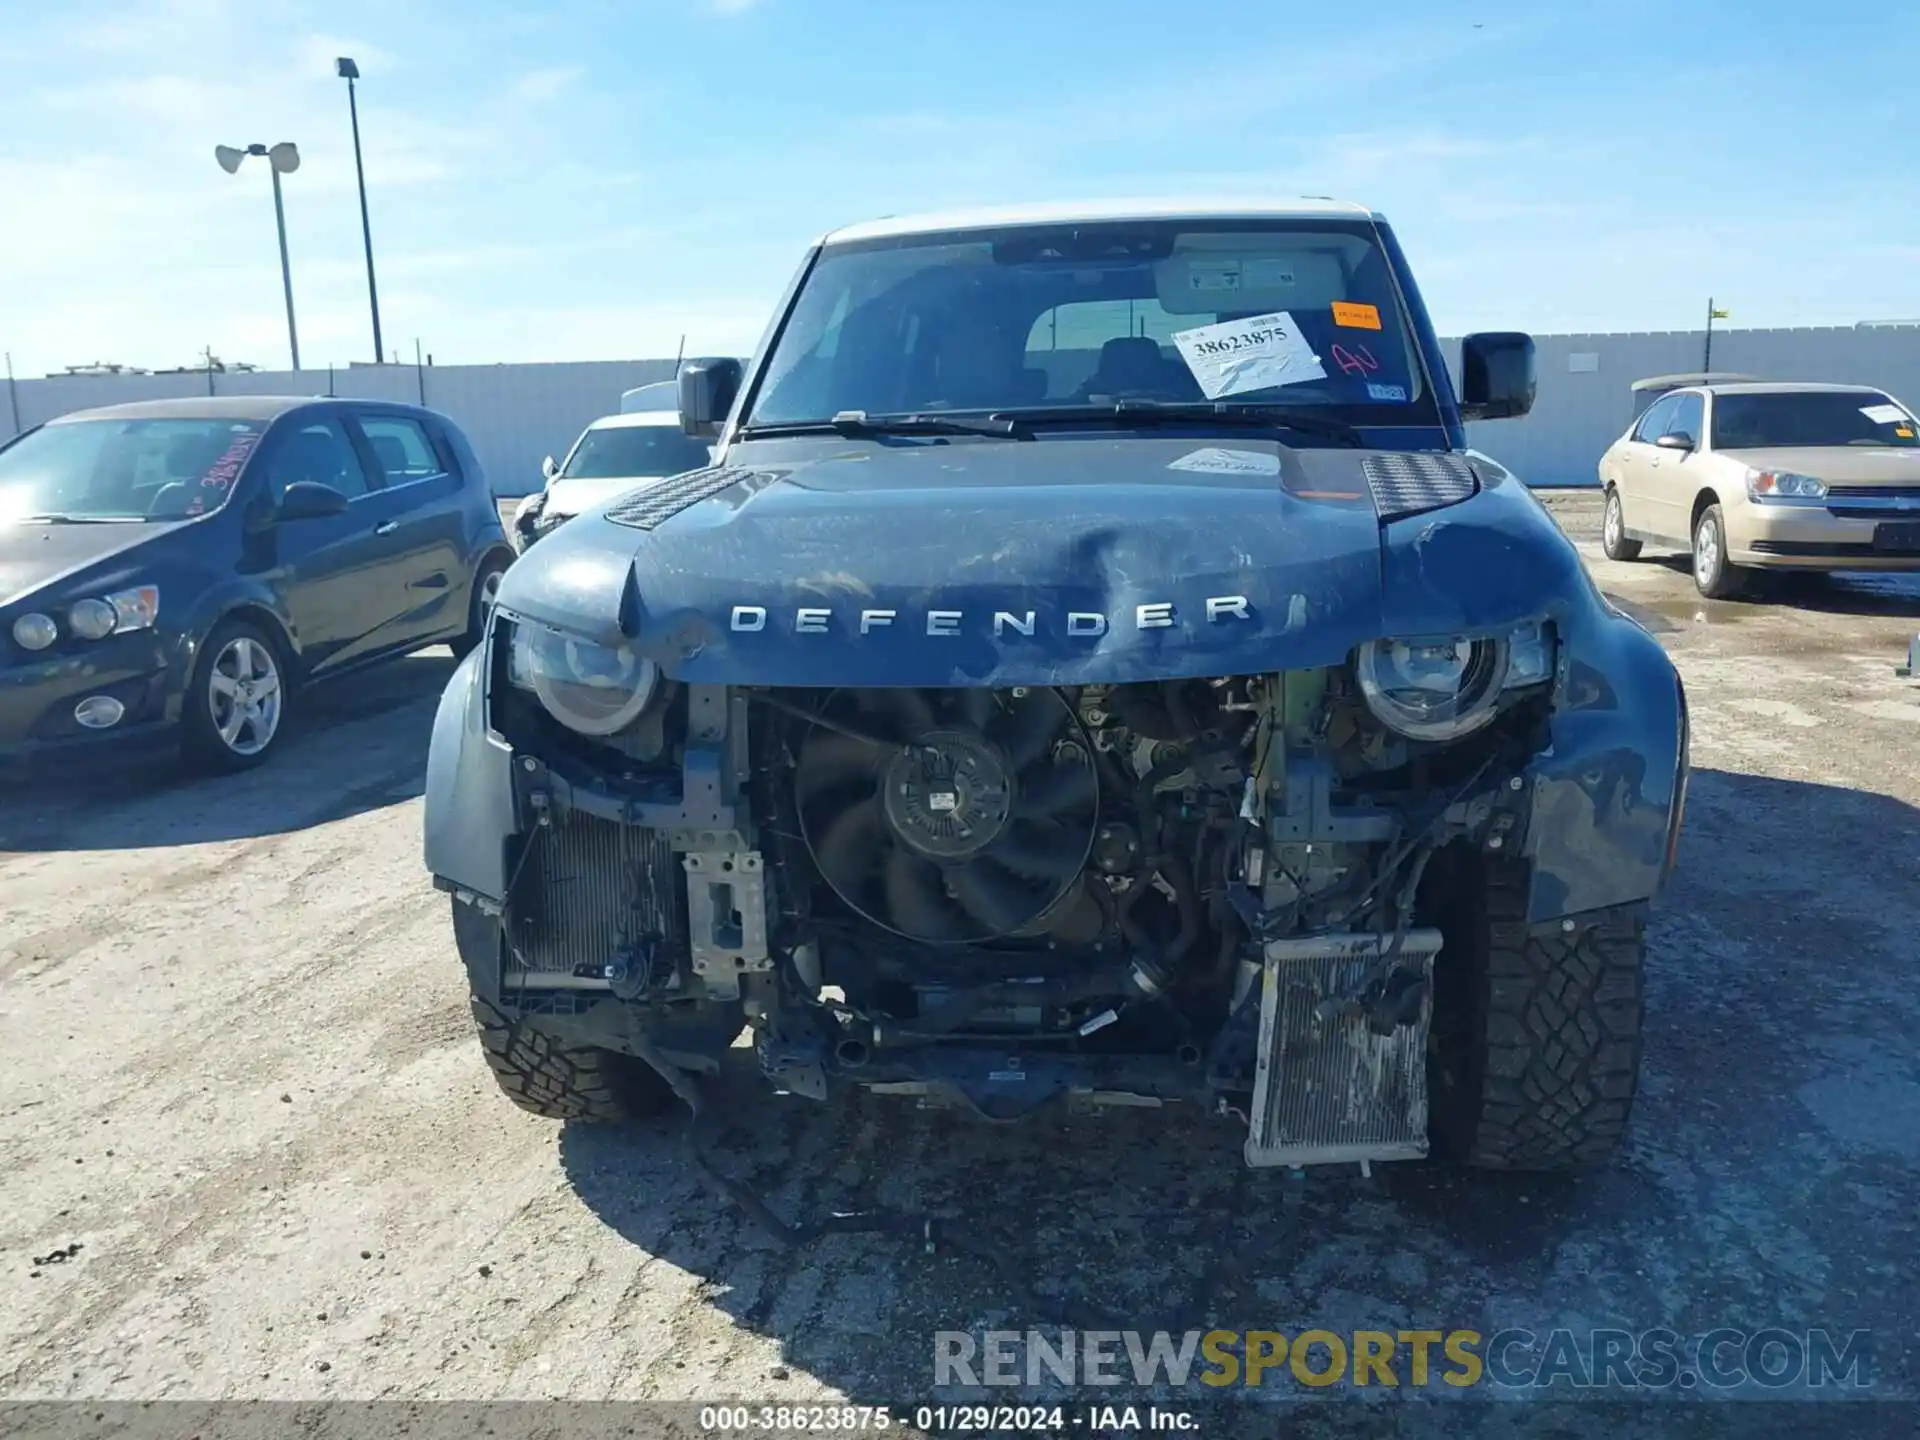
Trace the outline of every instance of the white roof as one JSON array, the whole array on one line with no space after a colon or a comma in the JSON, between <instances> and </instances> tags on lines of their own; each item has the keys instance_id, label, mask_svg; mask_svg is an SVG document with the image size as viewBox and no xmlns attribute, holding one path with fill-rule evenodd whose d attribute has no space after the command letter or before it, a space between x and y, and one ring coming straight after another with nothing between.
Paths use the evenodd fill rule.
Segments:
<instances>
[{"instance_id":1,"label":"white roof","mask_svg":"<svg viewBox=\"0 0 1920 1440\"><path fill-rule=\"evenodd\" d=\"M587 430L652 426L679 425L680 419L677 410L651 410L620 413L602 417L591 422Z\"/></svg>"},{"instance_id":2,"label":"white roof","mask_svg":"<svg viewBox=\"0 0 1920 1440\"><path fill-rule=\"evenodd\" d=\"M877 219L827 232L820 244L899 237L940 231L1085 222L1159 219L1210 220L1225 219L1382 218L1365 206L1319 196L1284 200L1242 197L1230 198L1151 199L1045 203L968 209Z\"/></svg>"}]
</instances>

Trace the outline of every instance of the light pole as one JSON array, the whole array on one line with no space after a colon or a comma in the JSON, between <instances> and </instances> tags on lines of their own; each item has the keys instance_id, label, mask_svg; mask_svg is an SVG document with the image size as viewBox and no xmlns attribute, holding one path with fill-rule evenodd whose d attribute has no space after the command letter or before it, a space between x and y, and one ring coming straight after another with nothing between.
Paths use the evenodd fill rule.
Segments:
<instances>
[{"instance_id":1,"label":"light pole","mask_svg":"<svg viewBox=\"0 0 1920 1440\"><path fill-rule=\"evenodd\" d=\"M356 81L360 76L356 62L351 57L339 57L336 61L337 76L348 81L350 112L368 280L371 315L376 364L384 362L384 354L380 324L367 199L357 115Z\"/></svg>"},{"instance_id":2,"label":"light pole","mask_svg":"<svg viewBox=\"0 0 1920 1440\"><path fill-rule=\"evenodd\" d=\"M280 175L297 170L300 162L297 148L291 142L282 142L270 147L256 143L241 149L224 145L215 147L216 160L227 173L234 174L247 156L258 156L268 158L272 184L293 371L299 371L300 365Z\"/></svg>"}]
</instances>

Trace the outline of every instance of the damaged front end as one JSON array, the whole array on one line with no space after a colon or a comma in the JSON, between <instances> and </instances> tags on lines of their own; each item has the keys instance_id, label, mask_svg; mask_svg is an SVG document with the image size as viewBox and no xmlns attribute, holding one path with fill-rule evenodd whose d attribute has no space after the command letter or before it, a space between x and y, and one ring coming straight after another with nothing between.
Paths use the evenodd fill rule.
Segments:
<instances>
[{"instance_id":1,"label":"damaged front end","mask_svg":"<svg viewBox=\"0 0 1920 1440\"><path fill-rule=\"evenodd\" d=\"M1530 895L1536 817L1567 798L1554 762L1555 710L1579 675L1551 621L1533 621L1489 636L1367 643L1335 667L1106 685L895 688L683 685L631 652L592 646L505 611L442 705L429 784L429 865L456 900L456 931L478 997L567 1041L708 1070L747 1024L763 1071L778 1088L815 1099L852 1084L1009 1122L1048 1104L1191 1104L1244 1120L1252 1166L1419 1158L1442 1131L1431 1097L1471 1069L1468 976L1489 939L1482 898L1491 884ZM460 867L487 826L499 837L498 866ZM1511 925L1573 928L1522 908ZM1579 918L1582 927L1609 923L1609 906Z\"/></svg>"},{"instance_id":2,"label":"damaged front end","mask_svg":"<svg viewBox=\"0 0 1920 1440\"><path fill-rule=\"evenodd\" d=\"M1297 1164L1424 1155L1431 963L1442 942L1421 904L1421 880L1441 850L1496 854L1523 838L1525 765L1544 741L1551 641L1534 629L1516 666L1511 642L1463 645L1462 670L1475 690L1450 724L1459 741L1439 748L1389 731L1372 708L1397 703L1362 680L1380 661L1343 669L1057 690L772 692L758 772L767 782L782 928L802 938L800 987L822 997L803 1022L770 1033L763 1051L797 1089L843 1079L1012 1119L1063 1093L1095 1103L1188 1100L1247 1116L1251 1164Z\"/></svg>"}]
</instances>

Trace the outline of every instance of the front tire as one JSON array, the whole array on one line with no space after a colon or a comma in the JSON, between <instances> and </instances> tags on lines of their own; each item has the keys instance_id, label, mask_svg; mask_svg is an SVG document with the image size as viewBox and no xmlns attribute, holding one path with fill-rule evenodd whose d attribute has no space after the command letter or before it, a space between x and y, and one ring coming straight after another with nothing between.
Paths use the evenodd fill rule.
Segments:
<instances>
[{"instance_id":1,"label":"front tire","mask_svg":"<svg viewBox=\"0 0 1920 1440\"><path fill-rule=\"evenodd\" d=\"M1639 558L1642 550L1642 541L1626 538L1623 507L1617 487L1609 485L1606 492L1602 536L1603 552L1610 561L1631 561Z\"/></svg>"},{"instance_id":2,"label":"front tire","mask_svg":"<svg viewBox=\"0 0 1920 1440\"><path fill-rule=\"evenodd\" d=\"M521 1109L546 1119L593 1123L624 1123L665 1113L677 1099L665 1080L642 1060L596 1047L567 1045L544 1032L533 1021L513 1018L501 1009L476 996L470 1002L485 1060L500 1090Z\"/></svg>"},{"instance_id":3,"label":"front tire","mask_svg":"<svg viewBox=\"0 0 1920 1440\"><path fill-rule=\"evenodd\" d=\"M278 644L259 624L232 618L214 626L201 648L183 705L181 742L184 759L194 768L214 773L233 773L262 765L276 748L286 727L291 689Z\"/></svg>"},{"instance_id":4,"label":"front tire","mask_svg":"<svg viewBox=\"0 0 1920 1440\"><path fill-rule=\"evenodd\" d=\"M1721 507L1715 503L1704 509L1695 523L1692 548L1692 571L1697 590L1702 596L1712 599L1729 599L1738 596L1746 587L1747 573L1728 559L1726 531Z\"/></svg>"},{"instance_id":5,"label":"front tire","mask_svg":"<svg viewBox=\"0 0 1920 1440\"><path fill-rule=\"evenodd\" d=\"M1436 1153L1475 1168L1521 1171L1564 1171L1598 1166L1611 1158L1625 1133L1635 1097L1642 1055L1644 933L1640 920L1626 912L1609 912L1572 930L1531 931L1527 921L1528 871L1524 866L1475 864L1462 869L1478 880L1449 925L1436 998L1432 1128Z\"/></svg>"}]
</instances>

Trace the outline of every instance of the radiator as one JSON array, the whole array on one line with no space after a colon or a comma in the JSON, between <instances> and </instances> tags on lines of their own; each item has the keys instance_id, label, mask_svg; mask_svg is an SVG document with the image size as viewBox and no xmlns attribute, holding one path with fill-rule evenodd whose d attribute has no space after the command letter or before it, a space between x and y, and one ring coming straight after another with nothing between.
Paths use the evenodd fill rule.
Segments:
<instances>
[{"instance_id":1,"label":"radiator","mask_svg":"<svg viewBox=\"0 0 1920 1440\"><path fill-rule=\"evenodd\" d=\"M625 825L572 810L530 836L531 849L508 908L509 930L516 965L533 977L600 978L613 960L652 944L663 957L677 954L681 925L680 870L665 833Z\"/></svg>"},{"instance_id":2,"label":"radiator","mask_svg":"<svg viewBox=\"0 0 1920 1440\"><path fill-rule=\"evenodd\" d=\"M1405 937L1395 963L1423 976L1417 1019L1385 1035L1373 1033L1363 1015L1327 1002L1350 992L1375 968L1384 948L1377 935L1331 935L1276 941L1266 945L1262 981L1260 1038L1245 1157L1249 1166L1260 1167L1421 1158L1427 1154L1427 1040L1432 1014L1432 965L1442 943L1439 930L1414 928Z\"/></svg>"}]
</instances>

